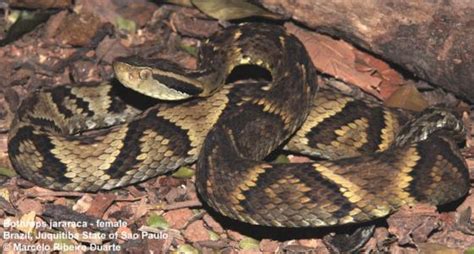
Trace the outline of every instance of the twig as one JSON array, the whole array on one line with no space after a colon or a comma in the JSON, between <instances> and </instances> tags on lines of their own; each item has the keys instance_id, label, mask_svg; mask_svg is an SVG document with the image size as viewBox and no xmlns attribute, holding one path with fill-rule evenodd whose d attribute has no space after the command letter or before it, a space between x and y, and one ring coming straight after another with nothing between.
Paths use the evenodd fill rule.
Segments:
<instances>
[{"instance_id":1,"label":"twig","mask_svg":"<svg viewBox=\"0 0 474 254\"><path fill-rule=\"evenodd\" d=\"M202 205L202 203L198 200L187 200L189 201L184 201L166 205L163 208L163 210L174 210L182 208L197 207L201 207Z\"/></svg>"}]
</instances>

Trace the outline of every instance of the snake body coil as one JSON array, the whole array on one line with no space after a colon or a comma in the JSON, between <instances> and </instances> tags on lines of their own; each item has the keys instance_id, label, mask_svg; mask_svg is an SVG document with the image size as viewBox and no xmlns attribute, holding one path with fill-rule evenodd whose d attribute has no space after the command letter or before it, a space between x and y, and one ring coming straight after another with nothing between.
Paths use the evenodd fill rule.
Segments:
<instances>
[{"instance_id":1,"label":"snake body coil","mask_svg":"<svg viewBox=\"0 0 474 254\"><path fill-rule=\"evenodd\" d=\"M159 103L142 113L117 96L117 87L109 83L93 83L57 87L36 92L23 101L11 126L8 148L12 164L21 175L39 185L54 189L85 191L115 188L134 183L171 171L182 165L198 160L196 182L199 193L210 206L226 216L253 224L292 227L339 225L366 221L385 216L403 205L418 202L442 204L458 199L467 193L469 186L468 171L454 140L448 135L464 131L460 122L451 112L431 108L415 118L406 113L322 89L317 93L316 71L301 43L278 26L256 24L246 24L230 28L213 36L202 48L199 69L185 70L167 62L152 62L137 58L119 59L114 66L118 79L127 86L147 95L166 100L186 99L195 96L212 97L188 99L182 102ZM235 67L243 64L257 65L271 72L271 81L247 81L224 85L226 78ZM273 164L262 160L282 144L288 150L328 159L312 163L292 164Z\"/></svg>"}]
</instances>

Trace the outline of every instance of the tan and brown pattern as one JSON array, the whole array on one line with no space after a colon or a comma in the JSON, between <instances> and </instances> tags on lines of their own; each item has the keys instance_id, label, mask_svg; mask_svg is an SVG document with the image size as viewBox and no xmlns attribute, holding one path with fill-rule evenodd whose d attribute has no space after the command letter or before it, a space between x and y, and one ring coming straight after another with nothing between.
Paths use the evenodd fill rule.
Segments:
<instances>
[{"instance_id":1,"label":"tan and brown pattern","mask_svg":"<svg viewBox=\"0 0 474 254\"><path fill-rule=\"evenodd\" d=\"M143 112L117 97L117 87L107 82L61 86L36 92L23 101L12 124L9 136L9 152L12 163L21 175L39 185L53 189L87 191L116 188L141 181L173 170L182 165L198 161L196 184L201 197L213 208L226 216L252 224L285 227L326 226L362 222L385 216L403 205L418 202L445 204L466 195L469 185L468 171L452 135L463 131L461 123L449 110L429 109L418 116L340 94L332 90L320 89L317 95L316 72L302 44L278 26L258 24L246 24L230 28L212 37L201 49L199 70L185 70L167 62L144 61L138 58L118 60L115 70L120 80L133 89L148 94L144 89L157 84L163 87L155 91L166 98L166 90L179 97L214 94L208 98L195 98L180 102L161 102ZM271 73L271 81L241 81L223 86L225 80L234 67L242 64L260 65ZM285 144L287 150L326 159L312 163L294 164L274 164L263 161L268 154ZM133 79L147 81L133 83Z\"/></svg>"}]
</instances>

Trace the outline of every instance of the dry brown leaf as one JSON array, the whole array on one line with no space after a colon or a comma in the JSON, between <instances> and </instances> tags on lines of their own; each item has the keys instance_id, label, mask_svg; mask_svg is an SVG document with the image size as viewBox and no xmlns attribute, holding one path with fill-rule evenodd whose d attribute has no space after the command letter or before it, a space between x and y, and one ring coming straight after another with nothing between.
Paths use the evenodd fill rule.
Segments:
<instances>
[{"instance_id":1,"label":"dry brown leaf","mask_svg":"<svg viewBox=\"0 0 474 254\"><path fill-rule=\"evenodd\" d=\"M348 43L341 40L337 40L330 37L313 32L305 30L296 26L291 23L285 24L289 32L297 36L304 44L317 69L321 71L358 87L382 100L388 98L392 93L398 89L400 85L406 83L402 76L383 61L357 49Z\"/></svg>"},{"instance_id":2,"label":"dry brown leaf","mask_svg":"<svg viewBox=\"0 0 474 254\"><path fill-rule=\"evenodd\" d=\"M312 162L312 160L307 157L303 156L293 155L289 154L291 155L288 155L288 160L292 163L305 163Z\"/></svg>"},{"instance_id":3,"label":"dry brown leaf","mask_svg":"<svg viewBox=\"0 0 474 254\"><path fill-rule=\"evenodd\" d=\"M138 28L142 27L153 18L153 13L157 10L158 6L150 1L142 0L138 1L134 0L127 3L121 3L117 11L120 16L120 18L115 20L110 23L118 25L120 19L121 18L132 21L135 23ZM112 1L116 4L118 1Z\"/></svg>"},{"instance_id":4,"label":"dry brown leaf","mask_svg":"<svg viewBox=\"0 0 474 254\"><path fill-rule=\"evenodd\" d=\"M418 248L421 254L462 254L463 252L462 250L458 249L450 248L446 246L440 244L434 243L421 243L423 244L418 244Z\"/></svg>"},{"instance_id":5,"label":"dry brown leaf","mask_svg":"<svg viewBox=\"0 0 474 254\"><path fill-rule=\"evenodd\" d=\"M102 217L105 212L115 200L116 199L116 195L109 193L100 193L96 195L95 195L93 201L92 199L92 203L93 205L87 210L86 214L89 215L96 217Z\"/></svg>"},{"instance_id":6,"label":"dry brown leaf","mask_svg":"<svg viewBox=\"0 0 474 254\"><path fill-rule=\"evenodd\" d=\"M116 1L110 0L77 0L75 6L75 10L78 12L86 12L95 14L96 16L100 18L102 22L106 23L107 22L114 24L120 15L116 12L118 7L114 2Z\"/></svg>"},{"instance_id":7,"label":"dry brown leaf","mask_svg":"<svg viewBox=\"0 0 474 254\"><path fill-rule=\"evenodd\" d=\"M382 82L381 78L372 76L370 72L362 72L356 69L355 65L356 57L353 46L341 40L336 40L331 37L308 31L298 27L290 23L286 23L286 27L288 31L298 37L304 44L316 68L321 71L351 84L359 86L365 91L381 99L378 88Z\"/></svg>"},{"instance_id":8,"label":"dry brown leaf","mask_svg":"<svg viewBox=\"0 0 474 254\"><path fill-rule=\"evenodd\" d=\"M471 209L471 218L474 218L474 195L468 195L466 199L464 200L462 204L457 207L456 211L459 213L463 212L464 211L468 208L470 207ZM473 192L472 188L471 190L471 194Z\"/></svg>"},{"instance_id":9,"label":"dry brown leaf","mask_svg":"<svg viewBox=\"0 0 474 254\"><path fill-rule=\"evenodd\" d=\"M225 230L223 228L214 218L207 214L205 214L203 218L203 219L208 226L215 232L221 234L225 232Z\"/></svg>"},{"instance_id":10,"label":"dry brown leaf","mask_svg":"<svg viewBox=\"0 0 474 254\"><path fill-rule=\"evenodd\" d=\"M425 204L419 204L412 207L403 207L397 212L390 216L387 220L389 226L388 231L397 237L400 245L412 243L418 241L425 241L430 233L440 227L438 219L439 215L436 211L436 207ZM415 232L416 236L411 235Z\"/></svg>"},{"instance_id":11,"label":"dry brown leaf","mask_svg":"<svg viewBox=\"0 0 474 254\"><path fill-rule=\"evenodd\" d=\"M354 52L356 57L355 68L362 71L365 70L369 75L380 78L382 81L378 89L381 98L385 99L391 96L392 93L399 89L400 86L406 82L400 74L390 67L387 63L368 54L364 52L358 50L354 48Z\"/></svg>"},{"instance_id":12,"label":"dry brown leaf","mask_svg":"<svg viewBox=\"0 0 474 254\"><path fill-rule=\"evenodd\" d=\"M66 232L70 232L73 234L73 238L79 242L83 242L95 244L99 245L103 243L103 241L107 239L100 235L102 233L98 232L85 232L83 228L73 227L63 227L63 228Z\"/></svg>"},{"instance_id":13,"label":"dry brown leaf","mask_svg":"<svg viewBox=\"0 0 474 254\"><path fill-rule=\"evenodd\" d=\"M108 36L107 36L100 42L96 50L97 57L102 60L108 63L112 63L114 59L120 56L127 56L131 54L130 49L125 47L121 44L119 39L113 39Z\"/></svg>"},{"instance_id":14,"label":"dry brown leaf","mask_svg":"<svg viewBox=\"0 0 474 254\"><path fill-rule=\"evenodd\" d=\"M148 212L152 207L151 205L147 204L147 200L146 198L142 198L139 202L136 202L135 204L125 207L128 208L132 211L133 217L132 219L131 217L129 223L133 223L138 219L147 214Z\"/></svg>"},{"instance_id":15,"label":"dry brown leaf","mask_svg":"<svg viewBox=\"0 0 474 254\"><path fill-rule=\"evenodd\" d=\"M128 227L123 226L118 228L117 228L116 232L117 234L119 239L125 240L132 239L133 234L132 230Z\"/></svg>"},{"instance_id":16,"label":"dry brown leaf","mask_svg":"<svg viewBox=\"0 0 474 254\"><path fill-rule=\"evenodd\" d=\"M53 0L55 1L47 0L9 0L8 3L10 7L21 8L38 9L65 8L69 7L73 4L71 0Z\"/></svg>"},{"instance_id":17,"label":"dry brown leaf","mask_svg":"<svg viewBox=\"0 0 474 254\"><path fill-rule=\"evenodd\" d=\"M57 197L53 202L54 205L68 206L68 204L70 200L67 199L63 197Z\"/></svg>"},{"instance_id":18,"label":"dry brown leaf","mask_svg":"<svg viewBox=\"0 0 474 254\"><path fill-rule=\"evenodd\" d=\"M99 30L103 24L98 17L89 13L80 14L72 13L65 17L63 21L58 28L56 36L57 40L62 43L74 46L84 46L88 45Z\"/></svg>"},{"instance_id":19,"label":"dry brown leaf","mask_svg":"<svg viewBox=\"0 0 474 254\"><path fill-rule=\"evenodd\" d=\"M210 240L209 232L208 231L204 226L203 220L199 220L192 223L187 227L183 233L185 238L193 242Z\"/></svg>"},{"instance_id":20,"label":"dry brown leaf","mask_svg":"<svg viewBox=\"0 0 474 254\"><path fill-rule=\"evenodd\" d=\"M316 249L327 249L325 243L324 245L324 241L321 239L302 239L297 242L302 246L311 248Z\"/></svg>"},{"instance_id":21,"label":"dry brown leaf","mask_svg":"<svg viewBox=\"0 0 474 254\"><path fill-rule=\"evenodd\" d=\"M17 208L21 211L19 212L26 213L32 211L37 213L38 215L42 210L42 206L40 202L36 200L30 199L23 199L16 203Z\"/></svg>"},{"instance_id":22,"label":"dry brown leaf","mask_svg":"<svg viewBox=\"0 0 474 254\"><path fill-rule=\"evenodd\" d=\"M408 84L401 87L397 90L387 99L384 102L385 106L401 108L411 110L419 112L423 110L429 106L427 101L423 97L421 93L417 90L415 86L411 84Z\"/></svg>"},{"instance_id":23,"label":"dry brown leaf","mask_svg":"<svg viewBox=\"0 0 474 254\"><path fill-rule=\"evenodd\" d=\"M278 241L267 239L262 239L259 244L260 250L265 253L276 253L278 250L280 246L280 244Z\"/></svg>"},{"instance_id":24,"label":"dry brown leaf","mask_svg":"<svg viewBox=\"0 0 474 254\"><path fill-rule=\"evenodd\" d=\"M387 244L387 240L389 237L389 233L386 227L376 227L374 231L373 237L371 237L364 247L364 253L375 253L379 252L385 248L386 248Z\"/></svg>"},{"instance_id":25,"label":"dry brown leaf","mask_svg":"<svg viewBox=\"0 0 474 254\"><path fill-rule=\"evenodd\" d=\"M177 229L181 229L188 223L189 219L193 217L193 212L188 208L182 208L184 209L179 209L166 212L163 216L170 224L171 227Z\"/></svg>"},{"instance_id":26,"label":"dry brown leaf","mask_svg":"<svg viewBox=\"0 0 474 254\"><path fill-rule=\"evenodd\" d=\"M28 234L32 233L35 227L35 221L36 213L35 211L31 211L21 216L21 217L16 228L20 231L26 234Z\"/></svg>"},{"instance_id":27,"label":"dry brown leaf","mask_svg":"<svg viewBox=\"0 0 474 254\"><path fill-rule=\"evenodd\" d=\"M73 206L72 209L77 212L81 213L85 213L92 205L93 198L91 194L86 194L78 200L77 201Z\"/></svg>"},{"instance_id":28,"label":"dry brown leaf","mask_svg":"<svg viewBox=\"0 0 474 254\"><path fill-rule=\"evenodd\" d=\"M219 28L219 23L214 20L199 18L195 17L197 16L195 12L199 12L195 9L182 9L172 16L170 21L175 29L181 34L192 37L197 38L207 38L216 32Z\"/></svg>"},{"instance_id":29,"label":"dry brown leaf","mask_svg":"<svg viewBox=\"0 0 474 254\"><path fill-rule=\"evenodd\" d=\"M440 232L438 232L434 234L430 237L429 242L431 242L441 244L450 248L466 249L469 248L473 247L474 243L474 236L463 233L462 232L451 229L452 230L444 230Z\"/></svg>"},{"instance_id":30,"label":"dry brown leaf","mask_svg":"<svg viewBox=\"0 0 474 254\"><path fill-rule=\"evenodd\" d=\"M244 236L238 232L230 229L226 231L228 236L229 236L230 239L237 241L241 241L245 236Z\"/></svg>"}]
</instances>

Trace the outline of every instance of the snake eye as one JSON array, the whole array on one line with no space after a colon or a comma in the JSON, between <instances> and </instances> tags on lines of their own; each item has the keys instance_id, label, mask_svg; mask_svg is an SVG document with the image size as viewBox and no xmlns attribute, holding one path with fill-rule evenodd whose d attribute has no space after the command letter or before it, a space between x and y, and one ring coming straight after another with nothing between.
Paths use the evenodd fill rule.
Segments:
<instances>
[{"instance_id":1,"label":"snake eye","mask_svg":"<svg viewBox=\"0 0 474 254\"><path fill-rule=\"evenodd\" d=\"M145 70L140 70L139 75L140 79L145 80L149 79L152 75L151 71L147 69L143 69Z\"/></svg>"}]
</instances>

